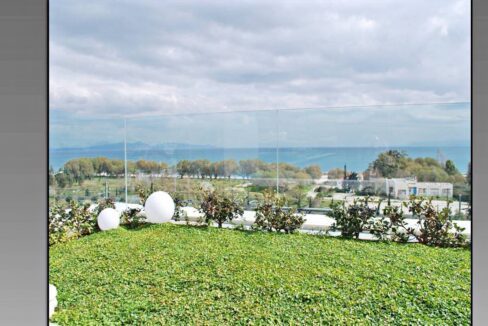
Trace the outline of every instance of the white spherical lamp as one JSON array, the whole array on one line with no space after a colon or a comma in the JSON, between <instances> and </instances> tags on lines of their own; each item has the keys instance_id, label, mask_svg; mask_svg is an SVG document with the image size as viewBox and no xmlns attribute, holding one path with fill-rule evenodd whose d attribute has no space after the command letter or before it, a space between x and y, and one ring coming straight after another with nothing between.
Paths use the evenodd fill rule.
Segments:
<instances>
[{"instance_id":1,"label":"white spherical lamp","mask_svg":"<svg viewBox=\"0 0 488 326\"><path fill-rule=\"evenodd\" d=\"M163 191L159 191L151 194L147 199L145 203L144 209L146 214L147 222L152 223L162 223L170 221L174 214L175 210L175 204L173 200L169 194Z\"/></svg>"},{"instance_id":2,"label":"white spherical lamp","mask_svg":"<svg viewBox=\"0 0 488 326\"><path fill-rule=\"evenodd\" d=\"M119 226L120 222L120 214L115 209L111 208L106 208L102 210L98 216L97 221L99 228L103 231L112 229L116 229Z\"/></svg>"},{"instance_id":3,"label":"white spherical lamp","mask_svg":"<svg viewBox=\"0 0 488 326\"><path fill-rule=\"evenodd\" d=\"M57 290L55 286L50 284L49 285L49 318L51 318L53 314L58 303L57 300Z\"/></svg>"}]
</instances>

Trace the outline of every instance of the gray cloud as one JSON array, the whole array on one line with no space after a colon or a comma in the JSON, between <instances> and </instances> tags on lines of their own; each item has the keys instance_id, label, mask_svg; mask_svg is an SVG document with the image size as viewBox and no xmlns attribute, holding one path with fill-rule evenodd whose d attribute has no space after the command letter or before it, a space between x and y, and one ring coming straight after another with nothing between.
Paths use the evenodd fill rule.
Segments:
<instances>
[{"instance_id":1,"label":"gray cloud","mask_svg":"<svg viewBox=\"0 0 488 326\"><path fill-rule=\"evenodd\" d=\"M453 101L469 101L470 87L469 63L470 57L470 1L441 0L437 1L241 1L90 1L58 0L50 2L50 100L52 109L87 116L142 116L172 113L325 107L336 106Z\"/></svg>"}]
</instances>

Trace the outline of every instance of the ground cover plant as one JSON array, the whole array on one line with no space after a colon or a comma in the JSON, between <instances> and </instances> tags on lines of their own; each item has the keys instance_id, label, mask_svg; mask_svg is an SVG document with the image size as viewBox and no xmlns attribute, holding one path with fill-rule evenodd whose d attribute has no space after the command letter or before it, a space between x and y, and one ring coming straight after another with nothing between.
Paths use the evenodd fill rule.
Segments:
<instances>
[{"instance_id":1,"label":"ground cover plant","mask_svg":"<svg viewBox=\"0 0 488 326\"><path fill-rule=\"evenodd\" d=\"M164 224L128 229L123 228L93 234L74 241L54 245L50 249L50 283L57 286L59 306L52 321L62 325L122 325L261 324L354 324L377 325L381 324L466 325L470 324L470 250L461 248L438 248L421 245L362 241L309 235L243 231L182 225Z\"/></svg>"}]
</instances>

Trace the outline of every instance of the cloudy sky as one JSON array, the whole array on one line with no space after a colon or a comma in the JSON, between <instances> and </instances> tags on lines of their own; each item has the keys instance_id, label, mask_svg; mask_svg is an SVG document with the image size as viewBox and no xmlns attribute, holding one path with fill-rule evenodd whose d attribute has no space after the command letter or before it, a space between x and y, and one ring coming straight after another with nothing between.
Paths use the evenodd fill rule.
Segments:
<instances>
[{"instance_id":1,"label":"cloudy sky","mask_svg":"<svg viewBox=\"0 0 488 326\"><path fill-rule=\"evenodd\" d=\"M50 2L50 113L59 121L93 118L145 117L166 114L188 114L210 112L382 105L410 103L470 102L470 1L464 0L355 1L154 1L148 0L126 1L90 1L56 0ZM445 114L437 107L424 106L425 110L415 110L433 121L432 127L439 131L453 127L445 124L446 120L459 122L463 129L469 128L469 104L462 104ZM412 114L405 114L404 124L410 121Z\"/></svg>"}]
</instances>

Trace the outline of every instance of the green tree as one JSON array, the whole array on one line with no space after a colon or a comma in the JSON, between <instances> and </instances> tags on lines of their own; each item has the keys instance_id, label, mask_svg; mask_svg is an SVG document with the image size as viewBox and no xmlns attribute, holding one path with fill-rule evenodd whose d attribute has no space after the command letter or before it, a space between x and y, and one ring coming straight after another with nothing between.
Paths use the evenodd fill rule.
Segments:
<instances>
[{"instance_id":1,"label":"green tree","mask_svg":"<svg viewBox=\"0 0 488 326\"><path fill-rule=\"evenodd\" d=\"M358 180L359 178L359 177L358 173L354 172L352 172L347 176L347 180Z\"/></svg>"},{"instance_id":2,"label":"green tree","mask_svg":"<svg viewBox=\"0 0 488 326\"><path fill-rule=\"evenodd\" d=\"M211 178L212 174L212 165L210 161L208 160L198 160L199 172L201 178L203 179L206 177L207 177Z\"/></svg>"},{"instance_id":3,"label":"green tree","mask_svg":"<svg viewBox=\"0 0 488 326\"><path fill-rule=\"evenodd\" d=\"M62 172L55 174L55 181L59 188L64 188L73 184L73 180L72 176L63 172Z\"/></svg>"},{"instance_id":4,"label":"green tree","mask_svg":"<svg viewBox=\"0 0 488 326\"><path fill-rule=\"evenodd\" d=\"M445 164L445 170L448 175L455 175L459 173L459 172L456 167L453 161L451 160L447 160Z\"/></svg>"},{"instance_id":5,"label":"green tree","mask_svg":"<svg viewBox=\"0 0 488 326\"><path fill-rule=\"evenodd\" d=\"M182 160L178 162L176 166L176 169L181 178L185 177L184 176L189 174L190 168L190 161L186 160Z\"/></svg>"},{"instance_id":6,"label":"green tree","mask_svg":"<svg viewBox=\"0 0 488 326\"><path fill-rule=\"evenodd\" d=\"M109 170L108 174L111 175L120 175L124 174L125 170L124 160L111 160L109 166Z\"/></svg>"},{"instance_id":7,"label":"green tree","mask_svg":"<svg viewBox=\"0 0 488 326\"><path fill-rule=\"evenodd\" d=\"M294 187L289 191L289 195L294 199L296 200L297 208L301 208L302 207L304 202L305 202L307 191L305 190L307 190L306 186L302 184L298 184L298 185Z\"/></svg>"},{"instance_id":8,"label":"green tree","mask_svg":"<svg viewBox=\"0 0 488 326\"><path fill-rule=\"evenodd\" d=\"M91 178L95 173L95 169L94 171L92 160L85 158L80 158L78 159L74 159L69 161L64 164L64 172L72 176L76 182L81 183L84 179Z\"/></svg>"},{"instance_id":9,"label":"green tree","mask_svg":"<svg viewBox=\"0 0 488 326\"><path fill-rule=\"evenodd\" d=\"M328 175L328 179L343 179L343 169L339 168L333 168L335 169L330 169L327 174Z\"/></svg>"},{"instance_id":10,"label":"green tree","mask_svg":"<svg viewBox=\"0 0 488 326\"><path fill-rule=\"evenodd\" d=\"M130 173L136 173L137 170L136 163L132 161L128 161L127 164L127 172Z\"/></svg>"},{"instance_id":11,"label":"green tree","mask_svg":"<svg viewBox=\"0 0 488 326\"><path fill-rule=\"evenodd\" d=\"M222 173L224 177L226 177L230 179L230 177L238 172L239 167L235 160L223 160L221 165L223 169Z\"/></svg>"},{"instance_id":12,"label":"green tree","mask_svg":"<svg viewBox=\"0 0 488 326\"><path fill-rule=\"evenodd\" d=\"M402 152L395 150L390 150L383 153L379 154L378 158L374 161L372 165L375 170L379 172L380 175L387 178L391 178L397 176L398 172L402 167L402 161L406 158L406 154Z\"/></svg>"},{"instance_id":13,"label":"green tree","mask_svg":"<svg viewBox=\"0 0 488 326\"><path fill-rule=\"evenodd\" d=\"M305 172L310 175L313 179L318 179L322 176L322 172L320 166L318 165L312 165L305 168Z\"/></svg>"},{"instance_id":14,"label":"green tree","mask_svg":"<svg viewBox=\"0 0 488 326\"><path fill-rule=\"evenodd\" d=\"M136 168L140 171L144 173L150 174L153 173L159 173L161 168L161 166L158 162L152 161L142 160L138 160L136 163Z\"/></svg>"},{"instance_id":15,"label":"green tree","mask_svg":"<svg viewBox=\"0 0 488 326\"><path fill-rule=\"evenodd\" d=\"M212 162L211 165L211 174L216 180L219 176L223 175L223 166L222 162Z\"/></svg>"},{"instance_id":16,"label":"green tree","mask_svg":"<svg viewBox=\"0 0 488 326\"><path fill-rule=\"evenodd\" d=\"M254 174L258 171L259 164L259 160L240 160L239 163L239 168L242 176L246 178L248 178Z\"/></svg>"},{"instance_id":17,"label":"green tree","mask_svg":"<svg viewBox=\"0 0 488 326\"><path fill-rule=\"evenodd\" d=\"M193 177L198 177L200 174L201 166L201 162L198 160L194 161L191 161L189 167L189 174Z\"/></svg>"}]
</instances>

